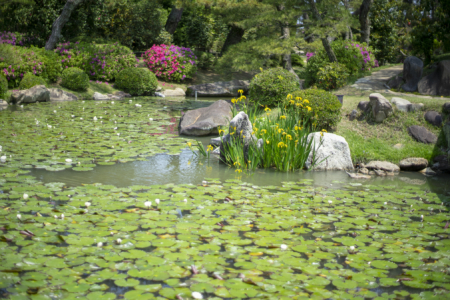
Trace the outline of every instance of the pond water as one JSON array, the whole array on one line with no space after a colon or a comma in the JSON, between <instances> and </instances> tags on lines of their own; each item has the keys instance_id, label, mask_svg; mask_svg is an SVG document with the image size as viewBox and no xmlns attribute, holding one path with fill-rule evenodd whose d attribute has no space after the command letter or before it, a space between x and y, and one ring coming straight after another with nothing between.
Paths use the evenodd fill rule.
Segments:
<instances>
[{"instance_id":1,"label":"pond water","mask_svg":"<svg viewBox=\"0 0 450 300\"><path fill-rule=\"evenodd\" d=\"M136 98L131 101L36 104L0 111L0 144L7 161L0 163L0 297L10 299L191 299L199 293L207 299L446 299L450 288L450 251L448 203L450 203L450 176L426 177L422 174L402 172L395 177L378 177L365 181L353 181L343 172L301 172L283 173L272 170L258 170L252 174L238 174L213 157L208 159L196 156L185 147L187 139L176 136L180 111L209 105L212 99L178 101L174 99ZM198 139L206 146L209 138Z\"/></svg>"}]
</instances>

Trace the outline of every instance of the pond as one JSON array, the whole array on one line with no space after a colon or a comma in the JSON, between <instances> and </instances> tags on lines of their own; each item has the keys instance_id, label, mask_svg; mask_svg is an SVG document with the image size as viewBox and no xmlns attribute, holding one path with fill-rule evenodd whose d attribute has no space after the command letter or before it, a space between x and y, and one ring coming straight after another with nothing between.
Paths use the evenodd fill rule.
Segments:
<instances>
[{"instance_id":1,"label":"pond","mask_svg":"<svg viewBox=\"0 0 450 300\"><path fill-rule=\"evenodd\" d=\"M428 177L415 173L405 173L392 177L376 178L366 181L353 181L343 172L304 172L282 173L271 170L258 170L252 174L238 174L212 157L208 160L194 155L186 146L187 138L177 136L178 119L182 110L209 105L209 101L169 101L151 98L137 98L130 101L33 104L0 112L0 144L6 160L0 164L0 297L10 299L187 299L202 297L208 299L445 299L450 289L450 260L449 217L446 204L450 201L450 176ZM200 139L206 146L210 137Z\"/></svg>"}]
</instances>

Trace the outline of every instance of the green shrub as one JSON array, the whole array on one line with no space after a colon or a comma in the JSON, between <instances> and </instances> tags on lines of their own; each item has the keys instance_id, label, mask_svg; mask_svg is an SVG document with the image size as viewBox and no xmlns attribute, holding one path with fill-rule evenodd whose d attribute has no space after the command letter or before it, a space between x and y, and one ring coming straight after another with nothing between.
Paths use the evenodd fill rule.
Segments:
<instances>
[{"instance_id":1,"label":"green shrub","mask_svg":"<svg viewBox=\"0 0 450 300\"><path fill-rule=\"evenodd\" d=\"M317 88L327 90L335 89L339 88L345 85L348 77L348 73L346 67L341 64L335 62L330 64L329 64L322 68L320 68L317 74Z\"/></svg>"},{"instance_id":2,"label":"green shrub","mask_svg":"<svg viewBox=\"0 0 450 300\"><path fill-rule=\"evenodd\" d=\"M305 67L304 66L304 62L301 56L297 54L293 53L292 55L291 53L291 62L293 66Z\"/></svg>"},{"instance_id":3,"label":"green shrub","mask_svg":"<svg viewBox=\"0 0 450 300\"><path fill-rule=\"evenodd\" d=\"M143 68L132 68L127 68L122 71L117 75L115 83L115 87L136 96L153 94L157 87L157 79L155 75L147 69Z\"/></svg>"},{"instance_id":4,"label":"green shrub","mask_svg":"<svg viewBox=\"0 0 450 300\"><path fill-rule=\"evenodd\" d=\"M8 82L6 78L4 76L0 75L0 97L3 97L6 93L8 90Z\"/></svg>"},{"instance_id":5,"label":"green shrub","mask_svg":"<svg viewBox=\"0 0 450 300\"><path fill-rule=\"evenodd\" d=\"M260 105L273 106L283 102L285 99L287 94L296 90L300 87L296 77L293 74L286 70L281 68L273 68L265 70L258 74L251 80L249 92L252 101L258 102Z\"/></svg>"},{"instance_id":6,"label":"green shrub","mask_svg":"<svg viewBox=\"0 0 450 300\"><path fill-rule=\"evenodd\" d=\"M312 117L310 121L310 125L317 130L324 129L329 129L337 125L341 118L341 114L340 112L342 105L339 101L336 96L329 92L318 89L308 89L306 90L299 90L291 94L293 95L292 99L285 100L287 110L289 107L298 108L298 107L305 108L310 107L310 109L299 109L299 114L304 114L303 119L307 118L306 114L312 113ZM295 102L303 104L301 106L296 104ZM296 102L292 100L296 98Z\"/></svg>"},{"instance_id":7,"label":"green shrub","mask_svg":"<svg viewBox=\"0 0 450 300\"><path fill-rule=\"evenodd\" d=\"M197 66L201 69L208 69L212 67L216 64L217 60L216 56L214 54L206 52L200 51L194 51L194 53L197 57Z\"/></svg>"},{"instance_id":8,"label":"green shrub","mask_svg":"<svg viewBox=\"0 0 450 300\"><path fill-rule=\"evenodd\" d=\"M61 85L71 90L75 90L86 91L89 85L89 78L87 74L82 70L78 68L74 67L70 68L66 68L62 73L62 80Z\"/></svg>"},{"instance_id":9,"label":"green shrub","mask_svg":"<svg viewBox=\"0 0 450 300\"><path fill-rule=\"evenodd\" d=\"M34 86L39 85L47 85L46 80L41 77L39 77L30 73L26 73L20 82L19 87L22 90L28 89Z\"/></svg>"}]
</instances>

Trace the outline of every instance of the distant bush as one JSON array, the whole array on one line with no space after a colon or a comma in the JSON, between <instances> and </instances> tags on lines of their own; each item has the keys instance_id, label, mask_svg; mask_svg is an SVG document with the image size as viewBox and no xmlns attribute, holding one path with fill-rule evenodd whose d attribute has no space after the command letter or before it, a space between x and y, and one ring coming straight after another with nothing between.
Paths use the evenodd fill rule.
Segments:
<instances>
[{"instance_id":1,"label":"distant bush","mask_svg":"<svg viewBox=\"0 0 450 300\"><path fill-rule=\"evenodd\" d=\"M135 96L146 95L152 94L156 90L157 86L157 79L155 75L147 69L141 68L127 68L119 73L116 79L115 84L115 88L123 90Z\"/></svg>"},{"instance_id":2,"label":"distant bush","mask_svg":"<svg viewBox=\"0 0 450 300\"><path fill-rule=\"evenodd\" d=\"M299 84L295 75L284 69L280 68L272 68L263 71L255 76L251 81L249 91L252 101L258 102L261 105L274 106L284 101L288 93L291 93L299 88Z\"/></svg>"},{"instance_id":3,"label":"distant bush","mask_svg":"<svg viewBox=\"0 0 450 300\"><path fill-rule=\"evenodd\" d=\"M198 63L197 61L197 64L198 68L203 69L207 69L212 67L216 64L217 60L216 56L214 54L207 52L199 51L195 51L194 54L196 55Z\"/></svg>"},{"instance_id":4,"label":"distant bush","mask_svg":"<svg viewBox=\"0 0 450 300\"><path fill-rule=\"evenodd\" d=\"M304 62L301 56L297 54L293 53L292 55L291 53L291 62L293 66L304 67Z\"/></svg>"},{"instance_id":5,"label":"distant bush","mask_svg":"<svg viewBox=\"0 0 450 300\"><path fill-rule=\"evenodd\" d=\"M340 88L346 84L348 76L348 72L345 66L336 62L335 62L318 69L320 70L317 73L317 87L320 89L328 90Z\"/></svg>"},{"instance_id":6,"label":"distant bush","mask_svg":"<svg viewBox=\"0 0 450 300\"><path fill-rule=\"evenodd\" d=\"M341 118L341 109L342 105L339 101L336 96L329 92L318 89L309 89L305 90L299 90L293 93L292 94L292 99L298 99L294 101L286 100L286 107L292 107L299 108L299 113L304 115L309 114L313 116L310 121L311 126L316 129L329 129L336 126L339 122ZM310 107L310 109L303 109L306 107ZM301 105L297 105L296 103L301 103Z\"/></svg>"},{"instance_id":7,"label":"distant bush","mask_svg":"<svg viewBox=\"0 0 450 300\"><path fill-rule=\"evenodd\" d=\"M3 97L6 93L8 90L8 82L6 78L4 76L0 75L0 97Z\"/></svg>"},{"instance_id":8,"label":"distant bush","mask_svg":"<svg viewBox=\"0 0 450 300\"><path fill-rule=\"evenodd\" d=\"M66 68L62 73L62 79L61 86L65 87L71 90L74 90L85 91L88 89L89 85L89 78L87 74L82 70L78 68L74 67L70 68Z\"/></svg>"},{"instance_id":9,"label":"distant bush","mask_svg":"<svg viewBox=\"0 0 450 300\"><path fill-rule=\"evenodd\" d=\"M73 43L69 42L60 43L54 52L58 54L62 65L64 68L77 67L85 71L91 79L110 81L114 80L118 73L124 69L132 66L136 66L137 60L133 52L128 48L117 43L111 44L102 44L79 42Z\"/></svg>"},{"instance_id":10,"label":"distant bush","mask_svg":"<svg viewBox=\"0 0 450 300\"><path fill-rule=\"evenodd\" d=\"M47 85L46 81L41 77L39 77L30 73L26 73L23 77L19 85L19 88L22 90L28 89L34 86L39 85Z\"/></svg>"},{"instance_id":11,"label":"distant bush","mask_svg":"<svg viewBox=\"0 0 450 300\"><path fill-rule=\"evenodd\" d=\"M169 46L162 44L160 45L154 45L142 55L142 56L148 67L157 77L163 80L179 82L185 79L192 78L197 69L197 58L193 51L189 48L180 47L173 45Z\"/></svg>"}]
</instances>

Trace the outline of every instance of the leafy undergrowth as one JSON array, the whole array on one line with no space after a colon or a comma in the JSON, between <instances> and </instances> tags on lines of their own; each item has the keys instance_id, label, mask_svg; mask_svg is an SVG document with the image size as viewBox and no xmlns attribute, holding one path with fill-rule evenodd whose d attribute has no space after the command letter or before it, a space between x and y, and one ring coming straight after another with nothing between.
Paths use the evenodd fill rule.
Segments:
<instances>
[{"instance_id":1,"label":"leafy undergrowth","mask_svg":"<svg viewBox=\"0 0 450 300\"><path fill-rule=\"evenodd\" d=\"M450 277L446 272L450 266L447 208L440 203L450 200L442 195L427 192L416 186L360 186L353 184L337 189L314 187L311 181L285 182L283 186L254 186L233 179L223 183L211 178L201 186L187 185L130 186L125 188L96 184L67 188L64 183L43 184L31 176L17 175L17 168L1 168L0 221L2 235L0 262L0 290L4 299L181 299L199 298L198 292L205 299L432 299L443 299L450 289Z\"/></svg>"},{"instance_id":2,"label":"leafy undergrowth","mask_svg":"<svg viewBox=\"0 0 450 300\"><path fill-rule=\"evenodd\" d=\"M146 101L134 99L127 101L74 101L70 102L31 104L11 112L7 111L0 112L1 131L0 136L1 154L7 156L6 163L0 166L39 168L51 171L59 171L68 168L72 168L77 171L89 171L98 164L111 165L117 162L124 162L136 160L145 160L145 157L160 153L179 154L186 144L187 140L169 132L171 128L176 127L177 120L156 106Z\"/></svg>"},{"instance_id":3,"label":"leafy undergrowth","mask_svg":"<svg viewBox=\"0 0 450 300\"><path fill-rule=\"evenodd\" d=\"M424 111L420 111L411 113L405 113L396 111L381 124L377 124L365 117L359 111L359 119L350 122L345 116L355 109L360 101L368 101L368 92L359 92L364 96L344 96L344 103L342 111L343 117L337 128L335 133L344 137L348 142L351 152L353 163L364 162L372 160L385 160L396 163L405 158L412 157L422 157L431 161L432 158L440 153L440 146L444 146L444 137L441 129L433 126L426 122L423 116L426 110L434 110L440 112L442 108L443 101L406 96L402 98L409 100L412 103L423 103L425 106ZM438 136L438 141L437 146L418 142L411 137L408 133L407 128L413 125L418 125L423 126ZM397 149L392 146L402 143L403 147L401 149ZM393 95L384 95L390 101Z\"/></svg>"}]
</instances>

